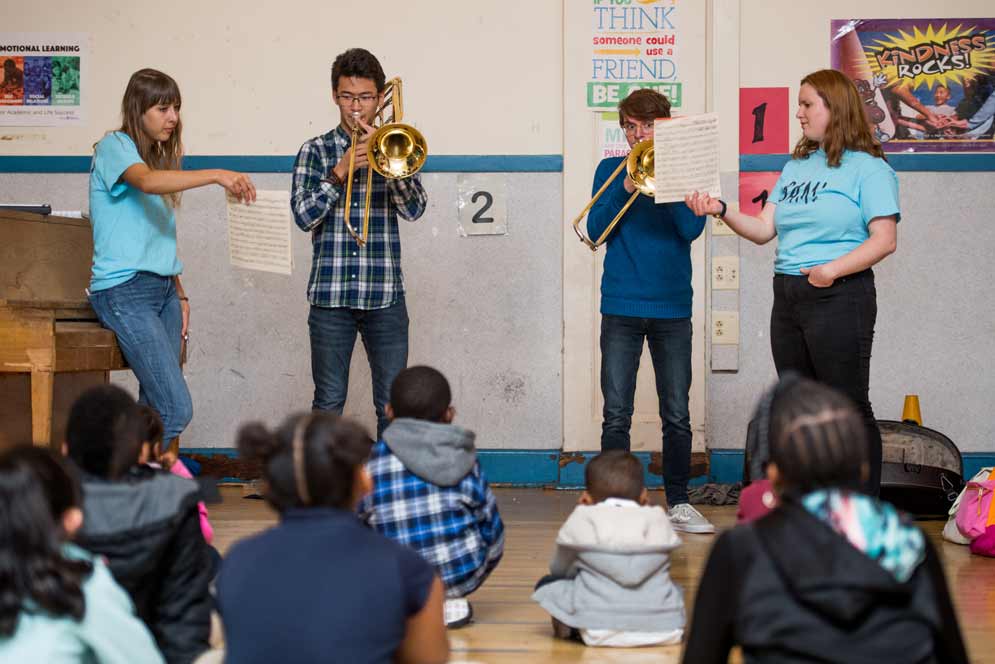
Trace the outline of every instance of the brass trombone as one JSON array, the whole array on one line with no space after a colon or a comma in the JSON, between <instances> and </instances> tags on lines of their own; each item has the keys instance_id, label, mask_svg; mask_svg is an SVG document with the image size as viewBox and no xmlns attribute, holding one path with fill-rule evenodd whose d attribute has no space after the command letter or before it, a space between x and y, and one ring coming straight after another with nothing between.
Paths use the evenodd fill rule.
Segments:
<instances>
[{"instance_id":1,"label":"brass trombone","mask_svg":"<svg viewBox=\"0 0 995 664\"><path fill-rule=\"evenodd\" d=\"M427 156L427 142L421 133L412 126L400 122L403 116L402 83L400 78L393 78L386 83L383 103L377 108L376 115L381 122L369 139L368 158L370 166L367 177L362 233L358 233L350 223L353 178L355 169L355 150L351 151L346 186L346 197L347 203L344 213L344 221L347 229L360 247L365 246L368 237L373 171L386 178L402 179L412 176L422 168ZM357 144L362 129L355 120L352 135L352 146ZM384 121L383 114L389 104L391 108L391 118ZM358 113L354 113L354 118L358 118Z\"/></svg>"},{"instance_id":2,"label":"brass trombone","mask_svg":"<svg viewBox=\"0 0 995 664\"><path fill-rule=\"evenodd\" d=\"M654 145L652 140L646 140L638 143L633 147L628 156L609 177L595 194L589 203L573 221L573 228L580 240L594 252L602 245L615 227L640 194L651 196L655 196ZM625 168L629 177L636 189L626 203L595 242L591 240L580 230L580 223L591 208L618 175Z\"/></svg>"}]
</instances>

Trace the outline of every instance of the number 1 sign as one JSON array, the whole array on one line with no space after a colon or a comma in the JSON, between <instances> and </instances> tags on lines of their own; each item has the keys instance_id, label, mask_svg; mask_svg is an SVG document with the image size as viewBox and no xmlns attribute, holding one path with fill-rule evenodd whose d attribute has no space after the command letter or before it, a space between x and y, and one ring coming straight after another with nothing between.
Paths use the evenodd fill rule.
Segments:
<instances>
[{"instance_id":1,"label":"number 1 sign","mask_svg":"<svg viewBox=\"0 0 995 664\"><path fill-rule=\"evenodd\" d=\"M788 152L788 88L740 88L739 134L740 138L740 154L782 154Z\"/></svg>"}]
</instances>

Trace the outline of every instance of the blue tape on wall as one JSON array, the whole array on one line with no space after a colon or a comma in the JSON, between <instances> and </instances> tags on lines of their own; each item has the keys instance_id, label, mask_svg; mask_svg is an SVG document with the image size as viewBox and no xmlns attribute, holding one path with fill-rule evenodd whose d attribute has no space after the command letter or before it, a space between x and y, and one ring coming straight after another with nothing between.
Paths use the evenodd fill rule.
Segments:
<instances>
[{"instance_id":1,"label":"blue tape on wall","mask_svg":"<svg viewBox=\"0 0 995 664\"><path fill-rule=\"evenodd\" d=\"M897 171L962 172L982 172L995 170L995 154L961 153L887 153L887 162ZM771 154L767 155L740 155L740 172L761 172L780 171L790 159L789 154Z\"/></svg>"},{"instance_id":2,"label":"blue tape on wall","mask_svg":"<svg viewBox=\"0 0 995 664\"><path fill-rule=\"evenodd\" d=\"M552 155L429 155L422 172L529 172L563 172L563 156ZM292 156L232 155L191 155L184 158L184 168L191 169L219 168L252 173L291 173L296 158ZM85 173L89 171L91 158L87 156L0 156L0 173Z\"/></svg>"}]
</instances>

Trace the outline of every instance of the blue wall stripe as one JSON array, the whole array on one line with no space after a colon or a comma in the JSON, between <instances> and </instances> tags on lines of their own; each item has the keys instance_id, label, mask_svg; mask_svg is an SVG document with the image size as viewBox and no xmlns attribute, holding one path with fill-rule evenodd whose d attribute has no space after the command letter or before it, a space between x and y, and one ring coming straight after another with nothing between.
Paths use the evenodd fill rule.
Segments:
<instances>
[{"instance_id":1,"label":"blue wall stripe","mask_svg":"<svg viewBox=\"0 0 995 664\"><path fill-rule=\"evenodd\" d=\"M887 153L887 161L897 171L969 172L995 171L995 153ZM767 154L765 155L740 155L740 172L750 172L780 171L791 157L787 154Z\"/></svg>"},{"instance_id":2,"label":"blue wall stripe","mask_svg":"<svg viewBox=\"0 0 995 664\"><path fill-rule=\"evenodd\" d=\"M563 172L563 155L429 155L423 172ZM291 173L295 159L293 156L235 155L191 155L184 158L184 167L189 169L222 168L243 172L260 173ZM91 157L87 156L11 156L0 156L0 173L85 173L89 171Z\"/></svg>"},{"instance_id":3,"label":"blue wall stripe","mask_svg":"<svg viewBox=\"0 0 995 664\"><path fill-rule=\"evenodd\" d=\"M598 453L594 452L565 453L560 450L516 450L480 449L478 453L482 467L489 481L496 484L531 487L553 487L563 489L583 488L585 464ZM693 486L709 482L725 484L741 481L744 456L743 449L709 449L709 475L695 478L689 483ZM968 452L963 454L965 479L969 479L983 467L995 466L995 452ZM218 455L237 457L237 451L233 448L182 448L181 454ZM662 486L662 477L651 474L646 470L644 476L647 487L657 488ZM647 468L649 461L649 453L637 451L636 455Z\"/></svg>"},{"instance_id":4,"label":"blue wall stripe","mask_svg":"<svg viewBox=\"0 0 995 664\"><path fill-rule=\"evenodd\" d=\"M584 487L584 471L586 464L597 452L564 452L554 449L535 450L509 449L480 449L477 454L489 483L529 487L553 487L563 489L575 489ZM743 455L742 450L712 450L710 462L711 471L708 477L703 476L692 478L690 485L694 486L710 482L730 483L740 481ZM233 458L239 456L235 448L181 448L181 455L222 455ZM662 486L662 477L648 472L650 457L649 452L635 452L644 465L644 480L647 487L658 488Z\"/></svg>"}]
</instances>

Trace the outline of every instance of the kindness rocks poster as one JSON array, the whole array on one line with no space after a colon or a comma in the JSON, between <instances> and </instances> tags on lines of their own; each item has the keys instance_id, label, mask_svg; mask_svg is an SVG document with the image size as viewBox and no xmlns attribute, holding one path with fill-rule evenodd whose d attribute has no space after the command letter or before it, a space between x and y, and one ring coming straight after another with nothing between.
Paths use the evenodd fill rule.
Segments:
<instances>
[{"instance_id":1,"label":"kindness rocks poster","mask_svg":"<svg viewBox=\"0 0 995 664\"><path fill-rule=\"evenodd\" d=\"M834 20L831 24L831 65L853 80L862 96L869 124L886 151L995 151L995 18L944 18L940 19L860 19Z\"/></svg>"}]
</instances>

